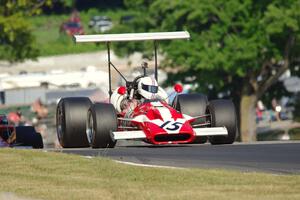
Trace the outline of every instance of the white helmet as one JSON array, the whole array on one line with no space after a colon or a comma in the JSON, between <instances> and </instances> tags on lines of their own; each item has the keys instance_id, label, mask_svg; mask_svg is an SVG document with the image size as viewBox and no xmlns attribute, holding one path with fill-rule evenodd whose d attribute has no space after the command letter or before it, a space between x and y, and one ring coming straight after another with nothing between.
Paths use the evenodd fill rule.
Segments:
<instances>
[{"instance_id":1,"label":"white helmet","mask_svg":"<svg viewBox=\"0 0 300 200\"><path fill-rule=\"evenodd\" d=\"M138 84L138 93L146 99L152 99L156 98L158 90L158 84L156 80L152 77L143 77L139 79Z\"/></svg>"}]
</instances>

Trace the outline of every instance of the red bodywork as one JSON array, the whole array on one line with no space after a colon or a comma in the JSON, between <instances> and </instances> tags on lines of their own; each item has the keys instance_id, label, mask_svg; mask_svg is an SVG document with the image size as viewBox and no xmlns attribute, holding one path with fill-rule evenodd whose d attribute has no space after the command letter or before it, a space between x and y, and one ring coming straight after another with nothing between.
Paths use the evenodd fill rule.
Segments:
<instances>
[{"instance_id":1,"label":"red bodywork","mask_svg":"<svg viewBox=\"0 0 300 200\"><path fill-rule=\"evenodd\" d=\"M191 125L191 124L195 119L188 116L184 116L179 112L165 102L163 101L156 101L150 102L142 103L136 107L130 115L130 122L126 124L127 126L141 130L145 133L146 137L145 142L158 145L161 144L169 144L190 143L195 140L195 134ZM120 131L125 130L130 130L122 128L122 122L125 121L120 118L119 129ZM189 117L191 119L186 119L185 117ZM126 113L123 117L128 115Z\"/></svg>"}]
</instances>

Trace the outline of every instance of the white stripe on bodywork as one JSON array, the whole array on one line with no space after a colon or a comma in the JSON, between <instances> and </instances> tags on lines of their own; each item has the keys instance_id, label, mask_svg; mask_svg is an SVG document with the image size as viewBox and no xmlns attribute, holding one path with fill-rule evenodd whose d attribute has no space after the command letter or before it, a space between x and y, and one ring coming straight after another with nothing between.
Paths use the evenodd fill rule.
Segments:
<instances>
[{"instance_id":1,"label":"white stripe on bodywork","mask_svg":"<svg viewBox=\"0 0 300 200\"><path fill-rule=\"evenodd\" d=\"M151 104L158 110L161 115L162 119L163 117L163 121L164 121L172 119L172 115L169 109L165 107L163 107L163 105L159 102L152 102ZM162 105L159 105L160 104Z\"/></svg>"},{"instance_id":2,"label":"white stripe on bodywork","mask_svg":"<svg viewBox=\"0 0 300 200\"><path fill-rule=\"evenodd\" d=\"M130 121L132 121L141 123L151 121L146 115L139 115L135 117Z\"/></svg>"}]
</instances>

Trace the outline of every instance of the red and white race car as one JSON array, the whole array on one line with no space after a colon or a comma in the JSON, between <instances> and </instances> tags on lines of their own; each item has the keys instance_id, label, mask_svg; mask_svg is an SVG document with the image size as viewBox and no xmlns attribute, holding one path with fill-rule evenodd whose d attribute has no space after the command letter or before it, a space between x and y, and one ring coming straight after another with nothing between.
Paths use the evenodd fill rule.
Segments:
<instances>
[{"instance_id":1,"label":"red and white race car","mask_svg":"<svg viewBox=\"0 0 300 200\"><path fill-rule=\"evenodd\" d=\"M157 40L180 39L189 39L189 32L163 32L161 33L143 33L121 34L87 35L79 35L75 36L75 42L106 42L108 51L109 87L110 103L92 103L89 98L83 97L74 97L62 98L59 102L57 106L56 122L58 138L61 146L66 148L77 147L113 148L118 140L140 140L155 145L174 144L197 143L205 143L208 139L211 144L232 144L235 139L237 130L236 115L235 109L231 100L216 100L208 101L206 96L202 94L180 94L183 88L178 84L174 85L174 89L177 94L172 103L168 104L168 97L162 88L157 85ZM155 72L154 77L148 76L146 72L148 66L143 63L144 74L137 77L132 81L128 81L117 69L112 63L110 59L110 42L117 41L138 41L141 40L153 40L155 49ZM111 66L115 69L126 82L126 86L117 87L114 91L111 88Z\"/></svg>"}]
</instances>

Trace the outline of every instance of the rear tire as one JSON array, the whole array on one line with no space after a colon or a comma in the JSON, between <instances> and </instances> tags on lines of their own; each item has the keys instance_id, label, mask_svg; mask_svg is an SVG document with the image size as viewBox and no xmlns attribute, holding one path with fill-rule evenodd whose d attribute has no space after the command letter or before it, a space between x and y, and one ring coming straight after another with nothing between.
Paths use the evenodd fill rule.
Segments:
<instances>
[{"instance_id":1,"label":"rear tire","mask_svg":"<svg viewBox=\"0 0 300 200\"><path fill-rule=\"evenodd\" d=\"M43 141L41 134L36 132L33 126L17 126L16 128L15 126L16 132L16 143L21 146L32 146L32 148L39 149L44 148Z\"/></svg>"},{"instance_id":2,"label":"rear tire","mask_svg":"<svg viewBox=\"0 0 300 200\"><path fill-rule=\"evenodd\" d=\"M202 94L180 94L175 97L175 98L172 105L175 109L183 114L190 115L188 116L194 117L204 115L206 114L206 110L208 102L206 95ZM205 136L201 136L203 137L198 137L191 143L196 144L202 144L207 142L207 137ZM193 125L198 124L202 122L201 119L197 119L191 124Z\"/></svg>"},{"instance_id":3,"label":"rear tire","mask_svg":"<svg viewBox=\"0 0 300 200\"><path fill-rule=\"evenodd\" d=\"M89 98L85 97L70 97L66 98L62 98L59 102L57 107L56 118L56 122L57 134L60 145L65 148L84 147L89 147L89 145L86 134L86 124L87 112L92 103Z\"/></svg>"},{"instance_id":4,"label":"rear tire","mask_svg":"<svg viewBox=\"0 0 300 200\"><path fill-rule=\"evenodd\" d=\"M230 100L214 100L209 103L208 107L208 111L211 116L211 126L214 127L226 127L228 134L227 136L213 136L209 137L209 139L210 143L214 145L223 144L231 144L235 141L237 128L237 121L235 109L233 102Z\"/></svg>"},{"instance_id":5,"label":"rear tire","mask_svg":"<svg viewBox=\"0 0 300 200\"><path fill-rule=\"evenodd\" d=\"M116 131L117 129L117 115L115 109L112 104L102 103L94 103L90 108L88 112L88 118L86 126L88 138L91 147L94 148L113 148L117 142L112 139L111 134L112 131Z\"/></svg>"}]
</instances>

